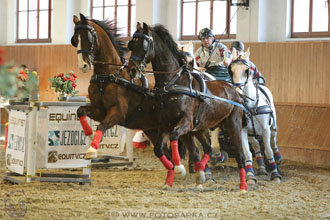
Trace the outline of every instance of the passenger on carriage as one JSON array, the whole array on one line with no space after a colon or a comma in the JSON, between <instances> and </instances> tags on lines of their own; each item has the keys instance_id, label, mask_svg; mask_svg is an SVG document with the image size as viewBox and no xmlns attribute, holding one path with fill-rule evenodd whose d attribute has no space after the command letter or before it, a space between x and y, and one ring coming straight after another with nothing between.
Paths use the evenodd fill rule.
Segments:
<instances>
[{"instance_id":1,"label":"passenger on carriage","mask_svg":"<svg viewBox=\"0 0 330 220\"><path fill-rule=\"evenodd\" d=\"M252 61L249 61L250 71L252 71L253 75L253 79L257 82L262 85L265 85L266 82L263 76L256 66ZM232 53L233 49L234 48L235 48L237 52L237 55L243 55L244 51L244 46L243 42L239 41L235 41L231 44L231 48L230 49Z\"/></svg>"},{"instance_id":2,"label":"passenger on carriage","mask_svg":"<svg viewBox=\"0 0 330 220\"><path fill-rule=\"evenodd\" d=\"M227 68L230 63L231 63L232 59L232 55L229 49L223 44L216 40L212 30L208 28L203 28L199 33L198 38L201 42L202 46L194 53L195 57L198 67L205 69L205 72L209 73L213 76L218 80L222 80L231 83L232 81Z\"/></svg>"}]
</instances>

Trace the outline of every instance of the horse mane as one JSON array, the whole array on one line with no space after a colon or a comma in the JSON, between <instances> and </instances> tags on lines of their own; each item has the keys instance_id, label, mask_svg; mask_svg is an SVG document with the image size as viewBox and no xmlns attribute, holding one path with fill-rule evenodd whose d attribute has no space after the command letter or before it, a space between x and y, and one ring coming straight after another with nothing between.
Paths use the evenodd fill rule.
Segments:
<instances>
[{"instance_id":1,"label":"horse mane","mask_svg":"<svg viewBox=\"0 0 330 220\"><path fill-rule=\"evenodd\" d=\"M165 43L173 55L178 61L180 65L180 66L184 65L186 61L186 57L182 51L178 49L178 45L174 40L170 33L169 32L163 25L159 24L157 24L152 28L153 32L157 34L160 39Z\"/></svg>"},{"instance_id":2,"label":"horse mane","mask_svg":"<svg viewBox=\"0 0 330 220\"><path fill-rule=\"evenodd\" d=\"M120 35L116 33L116 29L114 25L114 21L112 20L106 20L102 21L93 19L90 20L102 28L106 33L110 39L116 50L119 53L120 57L124 57L127 50L124 46L126 44L121 40L118 38L122 35Z\"/></svg>"}]
</instances>

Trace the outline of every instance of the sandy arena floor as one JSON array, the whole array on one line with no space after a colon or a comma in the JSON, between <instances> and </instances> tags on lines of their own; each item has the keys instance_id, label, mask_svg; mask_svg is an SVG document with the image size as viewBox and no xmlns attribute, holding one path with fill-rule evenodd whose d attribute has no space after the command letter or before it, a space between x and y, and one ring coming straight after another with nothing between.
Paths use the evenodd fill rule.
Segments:
<instances>
[{"instance_id":1,"label":"sandy arena floor","mask_svg":"<svg viewBox=\"0 0 330 220\"><path fill-rule=\"evenodd\" d=\"M162 188L165 181L166 172L159 161L154 157L152 148L134 150L136 160L133 167L126 167L106 169L93 169L92 174L92 185L81 185L73 183L45 183L35 182L16 185L5 183L2 179L5 172L4 156L1 145L0 178L0 219L34 219L50 220L57 219L65 220L74 219L230 219L309 219L330 219L330 169L313 167L286 161L282 164L281 169L284 175L282 183L276 183L269 181L269 177L258 177L258 183L250 188L246 194L240 194L239 189L239 178L235 162L230 161L222 166L212 166L213 174L217 183L206 183L202 191L195 189L195 176L189 173L185 180L176 180L172 189L165 190ZM67 170L58 172L71 172Z\"/></svg>"}]
</instances>

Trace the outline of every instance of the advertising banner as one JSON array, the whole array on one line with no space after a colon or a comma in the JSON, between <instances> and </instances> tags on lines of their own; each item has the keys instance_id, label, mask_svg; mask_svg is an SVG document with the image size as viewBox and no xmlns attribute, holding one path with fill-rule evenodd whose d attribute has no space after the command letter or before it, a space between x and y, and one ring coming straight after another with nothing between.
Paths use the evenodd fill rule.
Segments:
<instances>
[{"instance_id":1,"label":"advertising banner","mask_svg":"<svg viewBox=\"0 0 330 220\"><path fill-rule=\"evenodd\" d=\"M9 114L8 140L8 143L5 156L6 160L6 165L9 170L16 173L24 175L25 160L25 156L27 151L27 143L28 143L27 139L28 135L27 131L28 125L27 114L22 111L12 110Z\"/></svg>"},{"instance_id":2,"label":"advertising banner","mask_svg":"<svg viewBox=\"0 0 330 220\"><path fill-rule=\"evenodd\" d=\"M89 146L89 139L85 135L81 126L76 112L78 107L74 106L49 106L47 113L48 135L48 141L46 146L47 164L46 168L72 168L85 167L90 164L90 160L84 160L84 156Z\"/></svg>"}]
</instances>

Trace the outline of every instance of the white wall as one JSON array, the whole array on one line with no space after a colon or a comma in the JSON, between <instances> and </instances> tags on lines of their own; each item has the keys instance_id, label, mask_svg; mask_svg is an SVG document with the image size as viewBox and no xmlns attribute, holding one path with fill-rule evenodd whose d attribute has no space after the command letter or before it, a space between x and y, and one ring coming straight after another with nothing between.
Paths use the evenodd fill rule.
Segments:
<instances>
[{"instance_id":1,"label":"white wall","mask_svg":"<svg viewBox=\"0 0 330 220\"><path fill-rule=\"evenodd\" d=\"M0 21L1 26L0 39L0 45L10 45L15 44L16 34L16 1L10 0L1 0L0 3L0 14L1 12Z\"/></svg>"},{"instance_id":2,"label":"white wall","mask_svg":"<svg viewBox=\"0 0 330 220\"><path fill-rule=\"evenodd\" d=\"M144 22L148 24L153 24L153 14L154 0L136 0L136 22L140 22L140 23ZM136 25L135 23L134 25Z\"/></svg>"},{"instance_id":3,"label":"white wall","mask_svg":"<svg viewBox=\"0 0 330 220\"><path fill-rule=\"evenodd\" d=\"M290 22L290 0L250 0L250 7L246 9L241 8L238 12L238 22L237 39L246 42L264 42L285 41L289 38Z\"/></svg>"},{"instance_id":4,"label":"white wall","mask_svg":"<svg viewBox=\"0 0 330 220\"><path fill-rule=\"evenodd\" d=\"M288 36L287 29L287 22L286 22L289 18L287 13L288 7L287 0L278 0L274 1L266 0L259 0L259 23L258 40L259 42L274 41L285 41Z\"/></svg>"}]
</instances>

